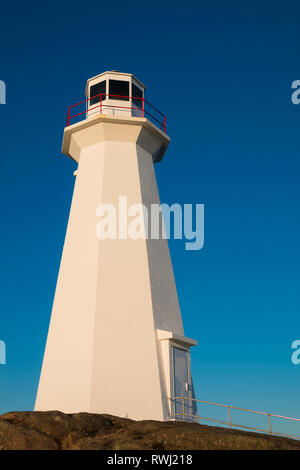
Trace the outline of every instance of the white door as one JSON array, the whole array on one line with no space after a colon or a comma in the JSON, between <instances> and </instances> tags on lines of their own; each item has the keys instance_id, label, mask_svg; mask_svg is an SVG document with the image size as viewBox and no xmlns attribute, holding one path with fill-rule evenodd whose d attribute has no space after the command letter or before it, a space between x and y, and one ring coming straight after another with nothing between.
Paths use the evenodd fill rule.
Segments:
<instances>
[{"instance_id":1,"label":"white door","mask_svg":"<svg viewBox=\"0 0 300 470\"><path fill-rule=\"evenodd\" d=\"M173 346L173 359L174 395L175 399L174 400L173 411L176 419L190 420L192 412L192 404L190 398L192 398L192 388L191 384L190 363L190 356L189 351L179 348Z\"/></svg>"}]
</instances>

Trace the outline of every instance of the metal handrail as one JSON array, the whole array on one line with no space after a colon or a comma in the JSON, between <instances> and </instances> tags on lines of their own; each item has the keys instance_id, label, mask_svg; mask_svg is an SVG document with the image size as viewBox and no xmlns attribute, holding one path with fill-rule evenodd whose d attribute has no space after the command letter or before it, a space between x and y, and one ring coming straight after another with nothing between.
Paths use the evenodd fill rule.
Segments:
<instances>
[{"instance_id":1,"label":"metal handrail","mask_svg":"<svg viewBox=\"0 0 300 470\"><path fill-rule=\"evenodd\" d=\"M127 109L138 110L142 112L142 117L145 117L145 114L155 122L164 133L166 133L166 116L145 99L140 97L129 96L101 93L82 101L68 107L67 117L67 121L66 126L68 127L70 124L70 120L74 118L87 113L95 109L100 108L100 114L102 114L102 110L103 106L112 108L123 109ZM107 103L103 104L104 98L102 97L124 98L134 100L141 100L141 107L135 106L137 107L124 106L116 105ZM100 97L99 104L90 108L87 107L84 111L75 114L70 116L70 110L75 107L89 102L95 98ZM161 119L156 118L158 117L153 116L153 112L151 113L145 108L145 104L148 106L161 116Z\"/></svg>"},{"instance_id":2,"label":"metal handrail","mask_svg":"<svg viewBox=\"0 0 300 470\"><path fill-rule=\"evenodd\" d=\"M276 418L283 419L291 421L296 421L300 423L300 418L289 417L277 414L253 410L239 407L235 406L212 402L184 396L178 397L169 397L170 401L175 400L180 400L182 405L182 413L171 413L171 418L176 420L178 418L182 418L183 421L189 420L189 418L200 423L200 420L208 421L222 424L226 426L245 429L257 431L268 434L273 435L291 438L300 440L300 435L292 435L275 431L272 428L272 424L271 417ZM198 414L186 413L185 410L186 404L185 400L191 403L191 402L202 403L226 408L228 409L229 417L229 421L224 421L203 416L199 416ZM249 426L242 424L232 422L232 410L237 410L255 414L264 415L268 417L268 428L266 429Z\"/></svg>"}]
</instances>

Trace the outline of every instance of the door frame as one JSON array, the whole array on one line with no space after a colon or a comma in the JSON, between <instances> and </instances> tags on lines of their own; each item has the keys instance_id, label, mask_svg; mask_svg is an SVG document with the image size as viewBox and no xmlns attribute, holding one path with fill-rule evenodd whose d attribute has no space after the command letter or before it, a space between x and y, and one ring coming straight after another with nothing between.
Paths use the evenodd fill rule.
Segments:
<instances>
[{"instance_id":1,"label":"door frame","mask_svg":"<svg viewBox=\"0 0 300 470\"><path fill-rule=\"evenodd\" d=\"M174 416L172 398L175 392L174 387L174 374L173 351L173 347L184 350L188 352L188 363L190 380L190 384L192 385L191 366L190 347L197 346L197 341L170 331L157 329L157 334L159 357L160 366L162 381L162 390L164 401L164 406L166 410L166 416L168 420L175 420ZM192 397L192 390L190 395Z\"/></svg>"},{"instance_id":2,"label":"door frame","mask_svg":"<svg viewBox=\"0 0 300 470\"><path fill-rule=\"evenodd\" d=\"M174 341L170 341L170 366L171 364L170 370L171 388L170 386L171 392L171 396L175 398L175 349L184 350L187 354L187 361L188 383L189 389L186 394L186 399L184 399L184 407L183 414L185 412L186 408L190 409L192 405L191 399L192 397L192 382L191 367L190 348L189 346L185 346ZM176 401L172 399L171 408L171 412L175 420L181 418L175 417L176 407ZM185 420L184 414L183 415L182 419Z\"/></svg>"}]
</instances>

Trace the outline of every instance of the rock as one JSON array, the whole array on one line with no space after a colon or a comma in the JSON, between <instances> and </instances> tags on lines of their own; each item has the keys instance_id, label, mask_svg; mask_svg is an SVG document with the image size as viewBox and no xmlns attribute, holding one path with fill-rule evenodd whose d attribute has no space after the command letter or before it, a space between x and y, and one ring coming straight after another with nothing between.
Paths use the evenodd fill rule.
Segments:
<instances>
[{"instance_id":1,"label":"rock","mask_svg":"<svg viewBox=\"0 0 300 470\"><path fill-rule=\"evenodd\" d=\"M33 429L29 429L25 427L18 425L14 425L8 422L4 421L0 421L0 449L3 450L57 450L58 447L54 439Z\"/></svg>"},{"instance_id":2,"label":"rock","mask_svg":"<svg viewBox=\"0 0 300 470\"><path fill-rule=\"evenodd\" d=\"M59 442L66 438L70 433L76 433L81 437L84 435L89 435L99 431L107 431L113 428L113 424L106 418L101 415L85 413L67 414L57 411L49 411L45 412L13 412L4 414L0 416L0 420L6 421L14 425L21 425L27 428L36 430L48 436L52 437ZM1 428L1 421L0 422L0 430Z\"/></svg>"},{"instance_id":3,"label":"rock","mask_svg":"<svg viewBox=\"0 0 300 470\"><path fill-rule=\"evenodd\" d=\"M83 413L67 414L57 411L50 411L46 412L11 412L0 416L0 450L42 450L68 449L79 450L164 450L247 449L286 450L291 449L300 450L300 441L262 434L210 426L200 424L179 422L137 421L103 414Z\"/></svg>"}]
</instances>

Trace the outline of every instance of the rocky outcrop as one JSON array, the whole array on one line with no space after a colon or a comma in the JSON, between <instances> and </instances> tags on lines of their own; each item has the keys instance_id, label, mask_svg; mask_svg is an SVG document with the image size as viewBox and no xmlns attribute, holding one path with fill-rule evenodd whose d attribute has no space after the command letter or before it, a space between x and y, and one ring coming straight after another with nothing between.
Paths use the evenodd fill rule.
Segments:
<instances>
[{"instance_id":1,"label":"rocky outcrop","mask_svg":"<svg viewBox=\"0 0 300 470\"><path fill-rule=\"evenodd\" d=\"M10 412L0 416L0 450L56 450L60 449L73 450L180 450L217 449L252 449L279 450L283 449L300 450L300 441L292 440L279 437L190 423L177 422L137 421L106 415L86 413L67 414L57 411L47 412Z\"/></svg>"}]
</instances>

